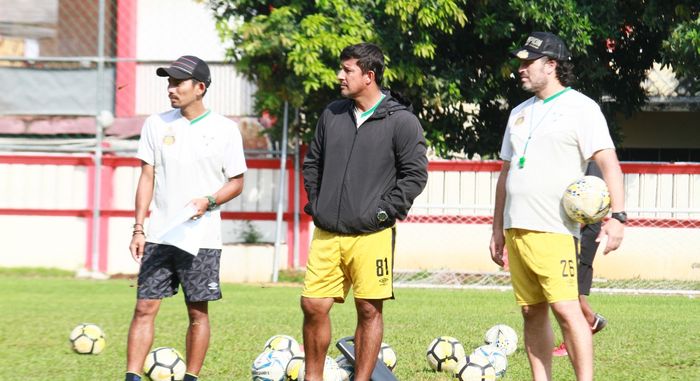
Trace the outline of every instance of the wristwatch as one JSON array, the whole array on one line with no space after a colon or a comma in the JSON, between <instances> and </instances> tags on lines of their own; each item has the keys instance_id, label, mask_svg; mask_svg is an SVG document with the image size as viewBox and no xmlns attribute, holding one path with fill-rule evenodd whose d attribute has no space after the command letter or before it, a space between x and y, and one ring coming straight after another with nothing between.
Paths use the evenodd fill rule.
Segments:
<instances>
[{"instance_id":1,"label":"wristwatch","mask_svg":"<svg viewBox=\"0 0 700 381\"><path fill-rule=\"evenodd\" d=\"M208 201L207 211L211 211L217 208L218 206L216 202L216 198L214 196L208 195L206 197Z\"/></svg>"},{"instance_id":2,"label":"wristwatch","mask_svg":"<svg viewBox=\"0 0 700 381\"><path fill-rule=\"evenodd\" d=\"M627 216L626 212L622 211L620 212L614 212L611 214L611 218L615 219L624 224L625 224L627 220Z\"/></svg>"},{"instance_id":3,"label":"wristwatch","mask_svg":"<svg viewBox=\"0 0 700 381\"><path fill-rule=\"evenodd\" d=\"M388 216L387 212L381 209L377 212L376 218L377 217L378 222L383 222L387 220L389 216Z\"/></svg>"}]
</instances>

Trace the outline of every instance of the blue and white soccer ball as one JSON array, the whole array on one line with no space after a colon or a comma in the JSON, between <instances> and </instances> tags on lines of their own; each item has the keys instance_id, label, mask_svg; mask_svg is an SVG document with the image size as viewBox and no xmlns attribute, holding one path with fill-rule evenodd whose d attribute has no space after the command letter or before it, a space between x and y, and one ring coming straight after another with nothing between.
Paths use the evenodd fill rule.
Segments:
<instances>
[{"instance_id":1,"label":"blue and white soccer ball","mask_svg":"<svg viewBox=\"0 0 700 381\"><path fill-rule=\"evenodd\" d=\"M505 375L508 363L507 357L504 351L496 346L491 344L487 344L476 348L470 356L479 355L486 357L494 368L497 378Z\"/></svg>"},{"instance_id":2,"label":"blue and white soccer ball","mask_svg":"<svg viewBox=\"0 0 700 381\"><path fill-rule=\"evenodd\" d=\"M285 377L285 371L288 364L292 357L286 352L282 351L266 350L259 355L254 361L252 365L251 372L253 381L284 381Z\"/></svg>"},{"instance_id":3,"label":"blue and white soccer ball","mask_svg":"<svg viewBox=\"0 0 700 381\"><path fill-rule=\"evenodd\" d=\"M486 344L491 344L496 346L504 351L506 355L511 355L517 349L518 337L514 329L507 325L503 324L497 324L489 329L485 334L485 338L484 340Z\"/></svg>"}]
</instances>

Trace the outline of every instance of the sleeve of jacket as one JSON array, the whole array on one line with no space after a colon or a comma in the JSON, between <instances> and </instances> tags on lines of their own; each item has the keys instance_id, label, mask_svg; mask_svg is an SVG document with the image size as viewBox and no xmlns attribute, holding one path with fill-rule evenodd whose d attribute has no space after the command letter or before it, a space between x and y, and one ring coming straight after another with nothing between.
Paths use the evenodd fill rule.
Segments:
<instances>
[{"instance_id":1,"label":"sleeve of jacket","mask_svg":"<svg viewBox=\"0 0 700 381\"><path fill-rule=\"evenodd\" d=\"M426 142L423 134L423 130L417 118L411 112L405 112L398 120L394 135L394 148L396 160L397 178L395 187L383 198L389 213L393 217L400 220L405 219L415 199L423 190L427 182L428 176L427 166L428 166Z\"/></svg>"},{"instance_id":2,"label":"sleeve of jacket","mask_svg":"<svg viewBox=\"0 0 700 381\"><path fill-rule=\"evenodd\" d=\"M312 216L314 216L314 207L321 181L324 155L324 140L325 126L324 121L325 111L319 119L316 128L314 139L310 142L303 164L302 169L304 185L307 195L308 202L304 207L304 212Z\"/></svg>"}]
</instances>

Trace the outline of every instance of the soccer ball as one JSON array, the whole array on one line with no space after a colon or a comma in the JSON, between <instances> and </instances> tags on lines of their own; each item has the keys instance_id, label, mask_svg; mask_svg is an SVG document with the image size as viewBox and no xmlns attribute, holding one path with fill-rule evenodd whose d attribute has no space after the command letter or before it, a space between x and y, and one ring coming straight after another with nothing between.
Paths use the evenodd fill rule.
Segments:
<instances>
[{"instance_id":1,"label":"soccer ball","mask_svg":"<svg viewBox=\"0 0 700 381\"><path fill-rule=\"evenodd\" d=\"M501 349L492 344L487 344L481 346L474 350L471 356L476 355L480 355L486 357L494 368L497 377L504 376L506 371L508 362L505 352Z\"/></svg>"},{"instance_id":2,"label":"soccer ball","mask_svg":"<svg viewBox=\"0 0 700 381\"><path fill-rule=\"evenodd\" d=\"M504 324L497 324L489 329L485 334L485 343L494 345L504 351L506 355L511 355L517 348L518 337L516 332L510 327Z\"/></svg>"},{"instance_id":3,"label":"soccer ball","mask_svg":"<svg viewBox=\"0 0 700 381\"><path fill-rule=\"evenodd\" d=\"M456 338L448 336L441 336L434 339L427 348L426 356L429 364L432 369L439 371L454 372L460 368L466 362L466 354L463 346Z\"/></svg>"},{"instance_id":4,"label":"soccer ball","mask_svg":"<svg viewBox=\"0 0 700 381\"><path fill-rule=\"evenodd\" d=\"M300 356L296 356L290 360L287 366L286 373L286 381L304 381L305 367L304 357ZM332 358L326 355L324 366L323 377L323 381L343 381L342 375L345 373L340 370L338 363Z\"/></svg>"},{"instance_id":5,"label":"soccer ball","mask_svg":"<svg viewBox=\"0 0 700 381\"><path fill-rule=\"evenodd\" d=\"M298 356L302 354L301 348L299 344L293 337L286 335L274 335L268 339L264 346L263 350L272 350L281 351L289 353L290 357Z\"/></svg>"},{"instance_id":6,"label":"soccer ball","mask_svg":"<svg viewBox=\"0 0 700 381\"><path fill-rule=\"evenodd\" d=\"M496 372L494 368L486 357L482 355L474 353L467 358L466 364L462 365L455 373L456 379L460 381L491 381L496 379Z\"/></svg>"},{"instance_id":7,"label":"soccer ball","mask_svg":"<svg viewBox=\"0 0 700 381\"><path fill-rule=\"evenodd\" d=\"M345 356L341 354L335 360L338 365L340 373L340 379L343 381L350 381L354 380L354 366Z\"/></svg>"},{"instance_id":8,"label":"soccer ball","mask_svg":"<svg viewBox=\"0 0 700 381\"><path fill-rule=\"evenodd\" d=\"M303 381L303 372L304 356L293 356L289 361L285 370L286 377L285 380L290 381Z\"/></svg>"},{"instance_id":9,"label":"soccer ball","mask_svg":"<svg viewBox=\"0 0 700 381\"><path fill-rule=\"evenodd\" d=\"M251 370L253 381L284 381L286 368L292 357L288 352L272 350L264 350L253 362Z\"/></svg>"},{"instance_id":10,"label":"soccer ball","mask_svg":"<svg viewBox=\"0 0 700 381\"><path fill-rule=\"evenodd\" d=\"M143 370L146 376L153 381L179 381L183 380L186 370L186 365L184 360L180 353L175 349L171 347L158 347L150 352L146 357Z\"/></svg>"},{"instance_id":11,"label":"soccer ball","mask_svg":"<svg viewBox=\"0 0 700 381\"><path fill-rule=\"evenodd\" d=\"M595 223L603 219L607 214L610 208L610 196L606 184L601 178L594 176L585 176L567 187L562 200L563 206L566 213L570 218L580 223L587 224Z\"/></svg>"},{"instance_id":12,"label":"soccer ball","mask_svg":"<svg viewBox=\"0 0 700 381\"><path fill-rule=\"evenodd\" d=\"M382 342L378 356L379 361L380 360L393 372L397 364L397 355L393 348L389 344Z\"/></svg>"},{"instance_id":13,"label":"soccer ball","mask_svg":"<svg viewBox=\"0 0 700 381\"><path fill-rule=\"evenodd\" d=\"M69 336L69 339L73 350L78 353L83 354L100 354L106 345L104 333L100 327L91 323L81 323L72 330Z\"/></svg>"}]
</instances>

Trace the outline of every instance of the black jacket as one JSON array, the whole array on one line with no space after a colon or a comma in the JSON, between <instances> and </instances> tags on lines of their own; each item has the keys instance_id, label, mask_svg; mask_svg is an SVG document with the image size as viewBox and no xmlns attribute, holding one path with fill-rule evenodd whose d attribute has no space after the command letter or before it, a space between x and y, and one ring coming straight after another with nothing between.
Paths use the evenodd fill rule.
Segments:
<instances>
[{"instance_id":1,"label":"black jacket","mask_svg":"<svg viewBox=\"0 0 700 381\"><path fill-rule=\"evenodd\" d=\"M343 234L354 234L375 232L394 225L395 221L405 218L414 200L422 191L427 181L427 168L426 145L422 128L409 103L404 101L397 95L385 92L385 97L370 118L357 129L354 114L354 102L348 99L338 100L328 105L320 117L313 140L310 144L303 166L304 183L309 202L304 208L305 212L312 216L316 226L327 231ZM388 212L389 218L383 222L378 221L377 214L380 209Z\"/></svg>"}]
</instances>

